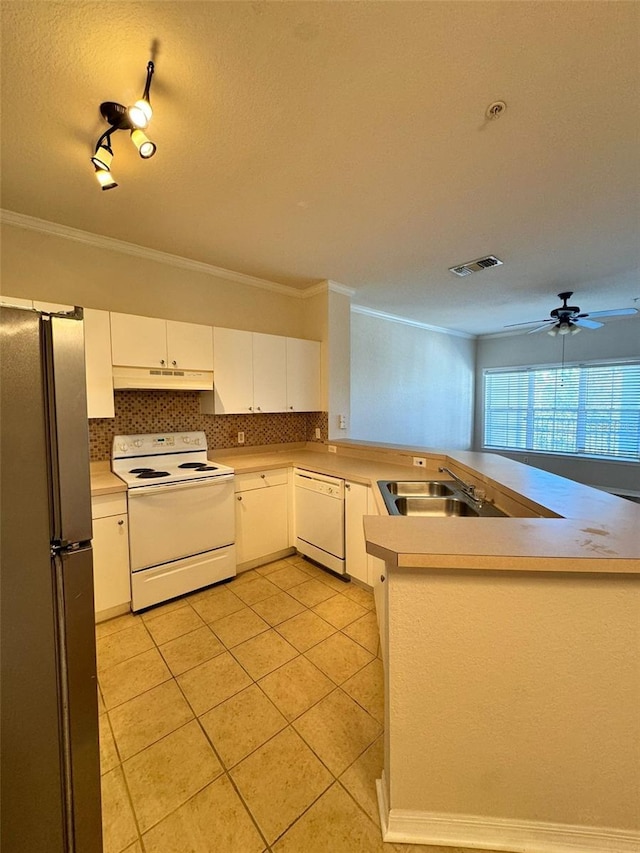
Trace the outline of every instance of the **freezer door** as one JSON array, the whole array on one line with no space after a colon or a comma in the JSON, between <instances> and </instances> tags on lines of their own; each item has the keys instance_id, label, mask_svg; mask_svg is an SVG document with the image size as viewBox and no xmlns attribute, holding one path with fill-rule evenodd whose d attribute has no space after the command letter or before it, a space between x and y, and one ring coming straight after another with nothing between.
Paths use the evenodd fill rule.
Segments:
<instances>
[{"instance_id":1,"label":"freezer door","mask_svg":"<svg viewBox=\"0 0 640 853\"><path fill-rule=\"evenodd\" d=\"M83 324L81 320L55 316L42 318L47 384L47 396L51 459L52 489L52 540L63 545L91 540L92 535L90 493L89 442L86 397Z\"/></svg>"},{"instance_id":2,"label":"freezer door","mask_svg":"<svg viewBox=\"0 0 640 853\"><path fill-rule=\"evenodd\" d=\"M69 849L75 853L102 853L100 769L98 743L98 716L94 613L92 550L88 547L72 551L63 551L52 559L56 591L57 629L59 661L59 687L61 703L61 737L66 796L67 834L74 841Z\"/></svg>"}]
</instances>

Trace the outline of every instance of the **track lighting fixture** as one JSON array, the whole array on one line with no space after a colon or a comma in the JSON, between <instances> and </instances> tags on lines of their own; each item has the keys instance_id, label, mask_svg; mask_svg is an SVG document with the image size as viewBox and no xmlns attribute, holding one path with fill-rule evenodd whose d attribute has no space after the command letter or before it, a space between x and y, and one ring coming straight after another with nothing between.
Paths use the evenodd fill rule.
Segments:
<instances>
[{"instance_id":1,"label":"track lighting fixture","mask_svg":"<svg viewBox=\"0 0 640 853\"><path fill-rule=\"evenodd\" d=\"M130 130L131 139L141 157L146 160L150 158L156 153L156 146L147 136L144 132L153 114L149 99L151 81L154 71L154 63L149 61L147 67L147 76L143 96L131 106L127 107L115 102L103 102L100 106L101 114L110 126L97 141L94 155L91 159L96 171L96 177L103 190L114 188L118 185L111 175L111 163L114 155L111 145L111 137L114 132L120 130Z\"/></svg>"}]
</instances>

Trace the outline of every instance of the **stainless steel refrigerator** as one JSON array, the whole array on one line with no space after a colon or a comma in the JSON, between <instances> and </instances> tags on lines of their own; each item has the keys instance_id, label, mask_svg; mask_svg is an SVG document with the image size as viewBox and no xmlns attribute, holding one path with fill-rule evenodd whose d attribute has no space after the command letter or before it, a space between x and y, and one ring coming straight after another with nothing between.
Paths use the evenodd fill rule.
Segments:
<instances>
[{"instance_id":1,"label":"stainless steel refrigerator","mask_svg":"<svg viewBox=\"0 0 640 853\"><path fill-rule=\"evenodd\" d=\"M1 848L12 853L102 853L99 752L88 439L84 369L84 334L80 308L72 315L50 315L33 311L0 307L1 610Z\"/></svg>"}]
</instances>

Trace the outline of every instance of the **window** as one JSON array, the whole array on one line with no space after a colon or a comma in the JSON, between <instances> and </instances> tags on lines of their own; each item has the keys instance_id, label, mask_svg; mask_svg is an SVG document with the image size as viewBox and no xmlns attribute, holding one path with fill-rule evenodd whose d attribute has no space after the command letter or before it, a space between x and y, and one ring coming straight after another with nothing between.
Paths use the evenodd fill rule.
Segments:
<instances>
[{"instance_id":1,"label":"window","mask_svg":"<svg viewBox=\"0 0 640 853\"><path fill-rule=\"evenodd\" d=\"M640 362L592 363L578 365L484 370L484 448L501 449L565 454L640 462Z\"/></svg>"}]
</instances>

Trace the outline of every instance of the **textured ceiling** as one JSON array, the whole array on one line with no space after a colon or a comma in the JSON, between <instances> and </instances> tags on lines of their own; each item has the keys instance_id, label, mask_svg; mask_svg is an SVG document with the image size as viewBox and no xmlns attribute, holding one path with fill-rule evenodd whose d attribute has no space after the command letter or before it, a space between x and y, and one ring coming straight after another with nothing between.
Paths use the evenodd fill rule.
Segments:
<instances>
[{"instance_id":1,"label":"textured ceiling","mask_svg":"<svg viewBox=\"0 0 640 853\"><path fill-rule=\"evenodd\" d=\"M633 306L640 295L640 59L640 4L631 2L214 2L3 2L2 6L2 208L301 288L327 278L356 289L354 303L433 325L474 333L500 332L504 324L546 317L560 290L572 290L584 311ZM120 187L101 193L88 160L104 125L97 107L103 99L131 103L140 96L151 51L157 67L150 94L155 114L148 133L159 146L155 158L141 162L124 132L115 134L113 172ZM489 253L497 253L505 265L458 280L447 268ZM507 112L497 121L485 120L486 105L497 98L507 102Z\"/></svg>"}]
</instances>

